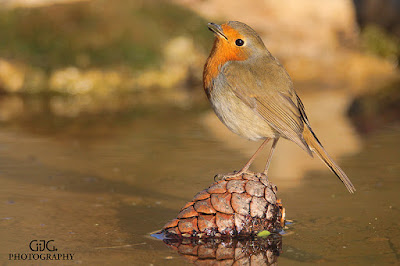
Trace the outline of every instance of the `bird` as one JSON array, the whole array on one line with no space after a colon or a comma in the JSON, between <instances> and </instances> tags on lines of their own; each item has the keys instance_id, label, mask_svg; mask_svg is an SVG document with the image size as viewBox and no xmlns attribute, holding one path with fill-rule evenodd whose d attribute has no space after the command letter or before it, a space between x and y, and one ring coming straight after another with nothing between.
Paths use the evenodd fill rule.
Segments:
<instances>
[{"instance_id":1,"label":"bird","mask_svg":"<svg viewBox=\"0 0 400 266\"><path fill-rule=\"evenodd\" d=\"M230 21L223 24L208 23L208 27L216 36L209 56L204 66L203 77L203 87L213 109L220 120L233 132L240 136L252 141L265 140L240 171L223 175L224 179L237 176L250 172L249 168L257 155L271 139L272 144L263 174L267 175L273 154L280 137L294 142L312 157L315 153L341 181L346 187L350 193L354 193L356 189L345 173L333 160L328 154L312 129L303 104L295 90L291 78L281 63L269 52L260 36L247 24L237 21Z\"/></svg>"}]
</instances>

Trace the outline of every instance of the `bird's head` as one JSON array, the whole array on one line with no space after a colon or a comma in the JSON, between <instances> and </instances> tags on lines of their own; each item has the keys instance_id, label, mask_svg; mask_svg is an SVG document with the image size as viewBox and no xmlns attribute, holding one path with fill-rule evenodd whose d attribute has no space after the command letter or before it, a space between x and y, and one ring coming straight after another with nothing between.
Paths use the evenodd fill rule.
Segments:
<instances>
[{"instance_id":1,"label":"bird's head","mask_svg":"<svg viewBox=\"0 0 400 266\"><path fill-rule=\"evenodd\" d=\"M227 60L236 60L241 61L265 53L267 50L262 40L256 32L252 28L245 24L241 22L235 21L230 21L226 23L221 25L213 23L208 23L208 28L215 33L216 36L215 47L221 55L224 54Z\"/></svg>"}]
</instances>

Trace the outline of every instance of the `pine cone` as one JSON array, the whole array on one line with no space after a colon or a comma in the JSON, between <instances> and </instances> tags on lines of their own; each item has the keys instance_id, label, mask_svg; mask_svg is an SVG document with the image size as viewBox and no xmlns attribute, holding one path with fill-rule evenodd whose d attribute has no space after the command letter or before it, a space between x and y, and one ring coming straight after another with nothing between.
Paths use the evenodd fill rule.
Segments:
<instances>
[{"instance_id":1,"label":"pine cone","mask_svg":"<svg viewBox=\"0 0 400 266\"><path fill-rule=\"evenodd\" d=\"M180 238L184 237L207 238L233 237L237 236L242 237L254 236L261 231L277 232L282 229L284 222L284 209L280 201L276 198L277 187L268 181L266 175L257 173L251 174L246 173L240 176L219 181L214 183L208 188L200 192L189 202L182 208L177 217L166 224L161 231L166 238Z\"/></svg>"}]
</instances>

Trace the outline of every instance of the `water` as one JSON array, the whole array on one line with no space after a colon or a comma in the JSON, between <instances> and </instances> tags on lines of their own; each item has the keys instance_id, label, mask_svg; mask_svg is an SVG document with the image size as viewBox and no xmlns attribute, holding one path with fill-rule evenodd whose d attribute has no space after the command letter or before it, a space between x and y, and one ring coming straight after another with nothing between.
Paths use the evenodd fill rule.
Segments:
<instances>
[{"instance_id":1,"label":"water","mask_svg":"<svg viewBox=\"0 0 400 266\"><path fill-rule=\"evenodd\" d=\"M240 168L259 144L240 139L226 131L208 107L185 109L163 106L148 108L138 108L123 114L82 116L78 119L56 119L47 113L0 124L0 261L12 266L18 261L9 261L9 253L29 253L29 241L36 239L52 240L60 253L74 253L74 259L71 263L117 265L129 264L142 265L186 265L190 262L160 241L149 237L150 233L161 228L168 220L174 218L180 208L198 192L210 184L214 175ZM332 265L379 265L400 263L400 205L398 178L400 174L400 128L390 125L367 136L359 136L342 114L349 99L344 94L330 93L328 99L326 92L303 97L312 125L328 151L344 169L357 188L356 194L350 195L345 188L317 158L311 159L293 143L281 140L271 166L270 178L279 188L278 194L286 208L287 218L293 220L282 240L283 251L278 260L278 265L294 265L320 262ZM254 164L255 170L261 170L267 154L267 150Z\"/></svg>"}]
</instances>

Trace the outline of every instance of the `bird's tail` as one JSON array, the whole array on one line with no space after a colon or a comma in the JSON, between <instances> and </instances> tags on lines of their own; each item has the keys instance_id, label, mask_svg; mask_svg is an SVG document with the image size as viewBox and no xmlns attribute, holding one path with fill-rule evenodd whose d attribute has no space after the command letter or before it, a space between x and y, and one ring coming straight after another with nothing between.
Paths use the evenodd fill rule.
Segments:
<instances>
[{"instance_id":1,"label":"bird's tail","mask_svg":"<svg viewBox=\"0 0 400 266\"><path fill-rule=\"evenodd\" d=\"M332 159L325 150L317 138L314 133L308 125L304 126L303 136L307 144L309 145L310 149L318 155L320 159L324 161L324 162L330 169L343 183L346 187L350 193L354 193L355 189L356 190L354 186L350 180L344 172Z\"/></svg>"}]
</instances>

